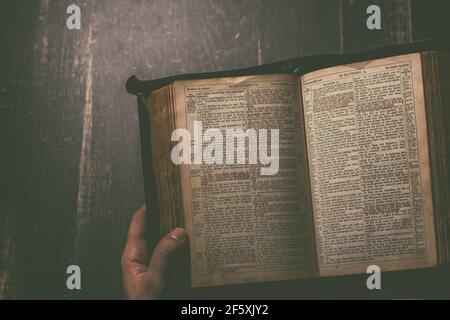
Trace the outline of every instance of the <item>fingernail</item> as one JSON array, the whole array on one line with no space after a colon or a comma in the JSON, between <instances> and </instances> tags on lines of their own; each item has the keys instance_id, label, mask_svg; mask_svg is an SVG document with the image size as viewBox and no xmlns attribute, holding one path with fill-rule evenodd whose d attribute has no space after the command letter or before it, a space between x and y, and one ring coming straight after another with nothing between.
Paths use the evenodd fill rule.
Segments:
<instances>
[{"instance_id":1,"label":"fingernail","mask_svg":"<svg viewBox=\"0 0 450 320\"><path fill-rule=\"evenodd\" d=\"M181 241L185 239L186 235L186 233L184 229L181 228L177 228L173 230L170 235L170 238L177 241Z\"/></svg>"}]
</instances>

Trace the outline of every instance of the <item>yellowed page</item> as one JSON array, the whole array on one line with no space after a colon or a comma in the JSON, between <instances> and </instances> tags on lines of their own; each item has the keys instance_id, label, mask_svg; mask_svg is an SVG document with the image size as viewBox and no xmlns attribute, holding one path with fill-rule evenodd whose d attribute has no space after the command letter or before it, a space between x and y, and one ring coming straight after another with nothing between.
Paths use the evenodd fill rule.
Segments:
<instances>
[{"instance_id":1,"label":"yellowed page","mask_svg":"<svg viewBox=\"0 0 450 320\"><path fill-rule=\"evenodd\" d=\"M400 56L329 68L304 75L301 79L310 176L312 188L312 197L316 234L317 257L321 276L364 273L369 265L376 264L384 271L432 266L436 264L436 255L426 122L425 115L420 54L410 54Z\"/></svg>"},{"instance_id":2,"label":"yellowed page","mask_svg":"<svg viewBox=\"0 0 450 320\"><path fill-rule=\"evenodd\" d=\"M255 76L192 81L175 81L176 115L177 128L188 128L194 140L194 121L202 120L203 130L216 127L223 132L226 128L280 129L279 172L271 176L260 175L261 165L182 164L180 168L185 225L190 239L192 286L196 287L266 281L294 279L311 276L317 274L311 212L308 193L306 161L304 139L300 134L303 130L300 125L298 81L294 76L276 75L270 76Z\"/></svg>"}]
</instances>

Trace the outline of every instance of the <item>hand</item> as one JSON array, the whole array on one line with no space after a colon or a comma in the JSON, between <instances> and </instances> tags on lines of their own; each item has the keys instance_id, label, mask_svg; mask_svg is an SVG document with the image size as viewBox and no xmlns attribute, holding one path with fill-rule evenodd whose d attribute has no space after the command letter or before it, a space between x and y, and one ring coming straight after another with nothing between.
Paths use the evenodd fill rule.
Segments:
<instances>
[{"instance_id":1,"label":"hand","mask_svg":"<svg viewBox=\"0 0 450 320\"><path fill-rule=\"evenodd\" d=\"M124 292L127 299L157 299L165 285L165 278L168 268L170 259L176 251L184 245L186 241L186 234L183 228L176 228L163 238L156 246L150 259L145 234L146 218L147 218L145 206L136 212L133 217L129 229L128 238L121 260L123 279Z\"/></svg>"}]
</instances>

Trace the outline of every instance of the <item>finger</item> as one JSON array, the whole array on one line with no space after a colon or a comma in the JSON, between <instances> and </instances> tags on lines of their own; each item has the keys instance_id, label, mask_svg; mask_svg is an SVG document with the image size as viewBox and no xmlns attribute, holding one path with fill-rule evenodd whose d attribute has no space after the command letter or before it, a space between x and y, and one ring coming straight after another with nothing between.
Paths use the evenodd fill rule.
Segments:
<instances>
[{"instance_id":1,"label":"finger","mask_svg":"<svg viewBox=\"0 0 450 320\"><path fill-rule=\"evenodd\" d=\"M167 235L162 239L160 241L155 248L152 255L148 271L152 274L158 277L163 277L170 259L177 250L183 246L186 241L186 233L184 229L180 228L176 228Z\"/></svg>"},{"instance_id":2,"label":"finger","mask_svg":"<svg viewBox=\"0 0 450 320\"><path fill-rule=\"evenodd\" d=\"M145 240L145 236L146 216L146 210L145 206L144 206L137 210L137 211L134 215L130 224L129 230L128 233L128 241L141 240Z\"/></svg>"},{"instance_id":3,"label":"finger","mask_svg":"<svg viewBox=\"0 0 450 320\"><path fill-rule=\"evenodd\" d=\"M149 257L148 258L147 242L145 236L146 216L145 207L142 207L135 213L130 224L127 241L122 258L122 265L125 271L133 271L142 272L146 271Z\"/></svg>"}]
</instances>

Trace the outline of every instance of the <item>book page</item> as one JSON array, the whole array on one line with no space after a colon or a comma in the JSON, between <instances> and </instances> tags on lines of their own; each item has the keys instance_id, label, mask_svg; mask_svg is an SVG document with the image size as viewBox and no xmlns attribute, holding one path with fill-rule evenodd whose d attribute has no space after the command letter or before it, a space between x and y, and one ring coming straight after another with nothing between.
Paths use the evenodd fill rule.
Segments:
<instances>
[{"instance_id":1,"label":"book page","mask_svg":"<svg viewBox=\"0 0 450 320\"><path fill-rule=\"evenodd\" d=\"M191 156L193 163L180 165L185 226L190 240L192 287L293 279L307 277L317 273L310 202L304 139L300 122L298 80L295 76L279 75L270 75L191 81L176 81L174 85L176 102L176 118L177 128L187 128L190 133L192 150L202 147L203 155L211 148L211 140L207 133L216 133L215 142L223 143L219 150L215 150L215 163L207 163L205 157L198 163L198 154ZM251 143L248 135L245 141L245 150L237 150L227 137L227 129L249 129L256 134L258 144ZM272 163L264 162L263 151L272 156ZM273 129L278 130L278 144L272 138ZM261 150L261 142L267 142L267 150ZM275 147L279 148L278 156L272 153ZM198 132L200 121L203 134ZM256 156L252 163L250 154Z\"/></svg>"},{"instance_id":2,"label":"book page","mask_svg":"<svg viewBox=\"0 0 450 320\"><path fill-rule=\"evenodd\" d=\"M377 265L384 271L432 266L436 263L436 255L427 135L423 91L420 54L409 54L400 56L329 68L304 75L301 80L309 165L316 236L317 256L321 276L360 273L364 273L369 265Z\"/></svg>"}]
</instances>

